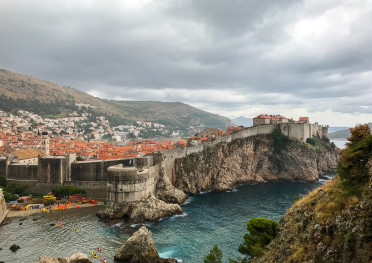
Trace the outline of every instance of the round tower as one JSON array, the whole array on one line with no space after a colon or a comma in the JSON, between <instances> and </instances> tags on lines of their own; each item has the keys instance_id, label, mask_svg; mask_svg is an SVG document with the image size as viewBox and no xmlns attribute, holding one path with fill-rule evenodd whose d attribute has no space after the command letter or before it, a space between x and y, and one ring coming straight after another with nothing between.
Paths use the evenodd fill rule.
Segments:
<instances>
[{"instance_id":1,"label":"round tower","mask_svg":"<svg viewBox=\"0 0 372 263\"><path fill-rule=\"evenodd\" d=\"M41 140L41 149L47 157L48 156L50 155L50 140L49 135L47 131L43 131L42 133Z\"/></svg>"}]
</instances>

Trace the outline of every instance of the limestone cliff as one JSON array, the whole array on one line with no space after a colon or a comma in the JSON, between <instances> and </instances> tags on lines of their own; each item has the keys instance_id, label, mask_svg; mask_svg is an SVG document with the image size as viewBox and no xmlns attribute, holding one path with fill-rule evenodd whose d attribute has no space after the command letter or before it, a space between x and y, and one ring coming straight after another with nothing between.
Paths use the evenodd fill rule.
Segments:
<instances>
[{"instance_id":1,"label":"limestone cliff","mask_svg":"<svg viewBox=\"0 0 372 263\"><path fill-rule=\"evenodd\" d=\"M294 140L290 140L284 148L279 150L275 148L275 142L271 135L259 135L240 139L236 139L229 143L223 142L210 147L206 147L202 152L189 155L184 158L176 159L176 173L175 186L187 193L197 193L212 190L228 190L233 189L235 185L241 184L274 180L290 180L313 181L317 180L322 171L334 171L337 165L338 155L337 151L330 147L314 147L308 144Z\"/></svg>"},{"instance_id":2,"label":"limestone cliff","mask_svg":"<svg viewBox=\"0 0 372 263\"><path fill-rule=\"evenodd\" d=\"M357 196L353 195L348 195L340 185L340 180L337 176L332 180L309 194L295 203L287 212L280 222L277 236L271 243L260 257L256 258L252 263L272 263L282 262L295 263L299 262L314 263L334 263L338 262L347 263L372 262L372 168L370 168L370 180L360 189L361 193ZM372 163L370 160L370 167L372 167Z\"/></svg>"}]
</instances>

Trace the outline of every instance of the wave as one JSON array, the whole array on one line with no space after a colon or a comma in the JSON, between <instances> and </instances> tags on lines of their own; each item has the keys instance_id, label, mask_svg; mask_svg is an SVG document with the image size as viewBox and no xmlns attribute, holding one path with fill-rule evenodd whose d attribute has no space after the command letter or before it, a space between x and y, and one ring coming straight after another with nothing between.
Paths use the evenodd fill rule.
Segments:
<instances>
[{"instance_id":1,"label":"wave","mask_svg":"<svg viewBox=\"0 0 372 263\"><path fill-rule=\"evenodd\" d=\"M210 190L206 192L200 192L198 193L202 195L203 194L205 194L211 192L211 190Z\"/></svg>"},{"instance_id":2,"label":"wave","mask_svg":"<svg viewBox=\"0 0 372 263\"><path fill-rule=\"evenodd\" d=\"M231 190L230 190L225 191L229 193L232 192L237 192L239 191L235 188Z\"/></svg>"},{"instance_id":3,"label":"wave","mask_svg":"<svg viewBox=\"0 0 372 263\"><path fill-rule=\"evenodd\" d=\"M188 197L186 201L183 203L181 204L184 205L191 203L193 201L193 197Z\"/></svg>"},{"instance_id":4,"label":"wave","mask_svg":"<svg viewBox=\"0 0 372 263\"><path fill-rule=\"evenodd\" d=\"M159 252L159 256L162 258L174 258L176 259L178 263L182 263L182 259L177 258L173 256L175 253L175 251L173 250L169 250L171 251Z\"/></svg>"},{"instance_id":5,"label":"wave","mask_svg":"<svg viewBox=\"0 0 372 263\"><path fill-rule=\"evenodd\" d=\"M179 217L184 217L188 215L185 213L182 214L178 215L174 215L169 218L172 219Z\"/></svg>"}]
</instances>

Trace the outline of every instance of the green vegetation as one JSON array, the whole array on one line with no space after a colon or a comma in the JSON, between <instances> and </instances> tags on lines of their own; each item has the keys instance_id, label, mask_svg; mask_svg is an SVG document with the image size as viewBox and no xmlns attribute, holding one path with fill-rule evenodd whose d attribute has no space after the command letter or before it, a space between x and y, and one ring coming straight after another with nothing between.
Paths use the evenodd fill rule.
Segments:
<instances>
[{"instance_id":1,"label":"green vegetation","mask_svg":"<svg viewBox=\"0 0 372 263\"><path fill-rule=\"evenodd\" d=\"M306 143L310 145L315 148L324 148L328 150L333 150L337 147L336 146L333 142L330 142L329 138L325 137L321 138L317 137L312 137L314 138L308 138L306 139Z\"/></svg>"},{"instance_id":2,"label":"green vegetation","mask_svg":"<svg viewBox=\"0 0 372 263\"><path fill-rule=\"evenodd\" d=\"M244 235L244 242L238 246L238 251L244 255L244 258L239 257L235 259L229 259L229 263L246 263L251 261L255 257L261 255L266 246L274 239L277 233L278 222L269 219L263 218L252 218L247 224L247 229L249 233ZM216 244L208 255L204 259L204 263L222 263L222 259L223 257L222 252Z\"/></svg>"},{"instance_id":3,"label":"green vegetation","mask_svg":"<svg viewBox=\"0 0 372 263\"><path fill-rule=\"evenodd\" d=\"M348 139L347 148L341 150L340 154L340 158L337 169L338 174L342 181L342 186L347 187L351 194L357 190L361 184L365 183L369 179L368 168L367 164L371 157L372 149L372 138L371 131L368 125L367 124L363 125L358 125L354 128L350 128L351 135Z\"/></svg>"},{"instance_id":4,"label":"green vegetation","mask_svg":"<svg viewBox=\"0 0 372 263\"><path fill-rule=\"evenodd\" d=\"M26 99L18 98L14 99L6 96L3 93L0 97L0 109L7 112L11 112L15 113L19 110L26 110L37 114L44 117L55 118L65 116L67 112L71 112L77 110L77 106L75 105L74 100L61 100L57 99L53 101L49 102L45 102L35 99Z\"/></svg>"},{"instance_id":5,"label":"green vegetation","mask_svg":"<svg viewBox=\"0 0 372 263\"><path fill-rule=\"evenodd\" d=\"M272 240L276 235L278 226L278 222L269 219L263 218L253 218L248 222L247 227L248 233L244 235L244 243L241 244L238 249L240 253L247 255L253 258L261 254L263 250Z\"/></svg>"},{"instance_id":6,"label":"green vegetation","mask_svg":"<svg viewBox=\"0 0 372 263\"><path fill-rule=\"evenodd\" d=\"M25 185L21 185L19 186L12 182L7 182L5 177L4 176L0 176L0 186L3 190L3 194L6 201L6 202L18 200L18 196L21 196L26 194L26 189L29 188Z\"/></svg>"},{"instance_id":7,"label":"green vegetation","mask_svg":"<svg viewBox=\"0 0 372 263\"><path fill-rule=\"evenodd\" d=\"M69 186L62 186L64 187L53 188L52 191L55 196L60 197L71 195L80 194L86 194L86 191L83 189L77 187Z\"/></svg>"},{"instance_id":8,"label":"green vegetation","mask_svg":"<svg viewBox=\"0 0 372 263\"><path fill-rule=\"evenodd\" d=\"M273 138L274 146L274 151L276 152L280 152L284 150L290 141L290 138L282 133L281 130L277 129L275 129L271 134L272 140Z\"/></svg>"},{"instance_id":9,"label":"green vegetation","mask_svg":"<svg viewBox=\"0 0 372 263\"><path fill-rule=\"evenodd\" d=\"M211 251L210 249L210 253L204 258L204 263L222 263L222 260L223 256L222 252L218 247L216 244L215 247L214 245Z\"/></svg>"}]
</instances>

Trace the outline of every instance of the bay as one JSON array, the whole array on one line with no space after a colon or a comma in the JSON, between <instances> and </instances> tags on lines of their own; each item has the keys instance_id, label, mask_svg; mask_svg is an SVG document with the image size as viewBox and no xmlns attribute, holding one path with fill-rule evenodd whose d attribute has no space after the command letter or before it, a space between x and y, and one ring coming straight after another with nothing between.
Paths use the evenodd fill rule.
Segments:
<instances>
[{"instance_id":1,"label":"bay","mask_svg":"<svg viewBox=\"0 0 372 263\"><path fill-rule=\"evenodd\" d=\"M303 195L322 184L324 180L316 182L272 182L241 186L230 192L211 192L191 196L183 206L184 215L165 218L146 226L152 231L156 246L161 256L166 257L176 257L180 262L185 263L203 262L203 258L208 254L213 245L218 244L224 254L224 258L227 263L227 257L234 257L238 255L237 248L246 232L246 225L249 219L259 217L268 218L279 221L286 211L291 205L296 195ZM120 222L108 223L99 220L95 215L97 208L76 209L54 212L50 214L39 214L27 217L25 221L21 221L17 218L6 219L7 224L0 227L0 261L16 263L23 263L36 262L41 255L49 256L68 257L77 252L81 252L90 255L91 251L95 251L99 258L103 257L109 262L114 262L113 258L115 253L130 235L142 225L131 225ZM14 242L21 247L16 253L12 252L8 249ZM94 249L98 246L103 249L103 254ZM54 224L62 220L63 228ZM76 234L72 228L77 228ZM98 258L93 260L98 262Z\"/></svg>"}]
</instances>

